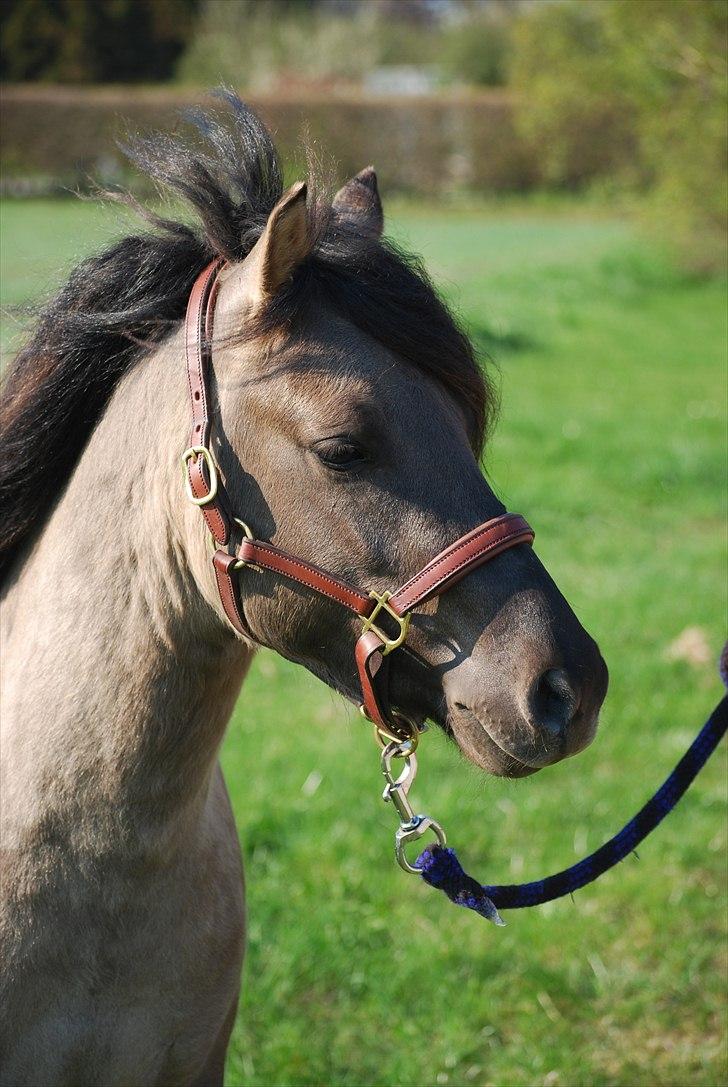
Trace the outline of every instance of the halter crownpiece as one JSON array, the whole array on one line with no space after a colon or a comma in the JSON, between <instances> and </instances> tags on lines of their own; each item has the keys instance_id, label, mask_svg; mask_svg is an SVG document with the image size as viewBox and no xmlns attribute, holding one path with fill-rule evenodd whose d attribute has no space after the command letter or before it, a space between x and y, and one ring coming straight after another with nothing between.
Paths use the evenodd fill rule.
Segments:
<instances>
[{"instance_id":1,"label":"halter crownpiece","mask_svg":"<svg viewBox=\"0 0 728 1087\"><path fill-rule=\"evenodd\" d=\"M445 592L466 575L511 547L532 543L535 534L522 515L509 513L498 516L471 530L442 551L395 592L362 591L309 562L258 539L245 523L235 517L210 444L211 428L209 380L214 312L222 263L218 258L205 268L193 285L186 314L186 361L192 420L190 443L182 456L188 499L199 507L214 542L213 564L219 596L226 616L236 631L256 642L243 617L236 578L243 567L252 566L272 571L324 595L358 615L363 625L354 650L362 694L362 712L374 723L381 736L395 744L409 739L416 743L417 727L390 706L388 687L390 653L404 644L408 631L411 613L417 606ZM392 636L383 627L384 614L398 629ZM237 549L232 546L237 524L244 532Z\"/></svg>"}]
</instances>

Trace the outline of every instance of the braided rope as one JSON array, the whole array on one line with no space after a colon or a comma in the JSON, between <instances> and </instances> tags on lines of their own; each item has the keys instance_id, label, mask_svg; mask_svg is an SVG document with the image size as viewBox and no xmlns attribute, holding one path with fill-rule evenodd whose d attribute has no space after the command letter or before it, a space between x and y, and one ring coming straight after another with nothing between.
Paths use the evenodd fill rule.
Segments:
<instances>
[{"instance_id":1,"label":"braided rope","mask_svg":"<svg viewBox=\"0 0 728 1087\"><path fill-rule=\"evenodd\" d=\"M686 753L657 792L621 831L593 853L572 866L546 878L524 884L504 885L482 885L464 872L453 849L435 845L424 850L415 863L426 883L444 891L454 903L471 909L498 924L503 924L497 908L520 908L538 905L565 896L592 882L627 856L653 831L679 801L713 752L728 728L728 696L724 696ZM728 686L728 675L723 676Z\"/></svg>"}]
</instances>

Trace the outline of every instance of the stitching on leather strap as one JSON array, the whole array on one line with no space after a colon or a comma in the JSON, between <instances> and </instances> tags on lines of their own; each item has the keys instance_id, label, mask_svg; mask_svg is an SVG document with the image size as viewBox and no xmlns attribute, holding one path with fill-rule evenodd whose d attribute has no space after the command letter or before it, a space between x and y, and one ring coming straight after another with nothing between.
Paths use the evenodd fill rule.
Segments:
<instances>
[{"instance_id":1,"label":"stitching on leather strap","mask_svg":"<svg viewBox=\"0 0 728 1087\"><path fill-rule=\"evenodd\" d=\"M214 289L222 263L221 258L215 258L198 277L193 288L193 293L199 286L193 330L190 329L189 314L185 326L185 336L188 384L194 424L197 416L192 385L192 375L196 370L200 391L200 406L202 414L201 427L208 418L208 411L203 352L210 350L204 346L206 330L203 326L203 306L205 306L205 317L214 304L217 292L213 295L210 286ZM194 331L194 346L191 344L190 331ZM191 444L194 444L194 426L193 429L193 440ZM207 305L212 301L212 306Z\"/></svg>"},{"instance_id":2,"label":"stitching on leather strap","mask_svg":"<svg viewBox=\"0 0 728 1087\"><path fill-rule=\"evenodd\" d=\"M383 644L371 630L357 638L355 656L364 706L369 718L375 723L386 727L388 708L386 692L379 692L377 684L378 680L387 681L387 663L382 654Z\"/></svg>"},{"instance_id":3,"label":"stitching on leather strap","mask_svg":"<svg viewBox=\"0 0 728 1087\"><path fill-rule=\"evenodd\" d=\"M200 508L207 525L216 542L227 543L230 535L230 526L216 500ZM205 484L201 465L197 470L196 475L193 470L198 466L190 460L187 467L188 478L192 492L199 499L209 492L209 486ZM197 485L198 479L204 484L204 489L201 493Z\"/></svg>"},{"instance_id":4,"label":"stitching on leather strap","mask_svg":"<svg viewBox=\"0 0 728 1087\"><path fill-rule=\"evenodd\" d=\"M460 571L467 568L494 551L494 558L499 553L522 542L530 542L533 538L532 533L523 532L515 534L510 534L488 543L450 569L434 582L420 595L415 595L414 599L402 608L403 612L407 612L443 587ZM391 605L398 611L397 597L399 593L389 600Z\"/></svg>"},{"instance_id":5,"label":"stitching on leather strap","mask_svg":"<svg viewBox=\"0 0 728 1087\"><path fill-rule=\"evenodd\" d=\"M223 263L220 258L216 258L198 276L193 287L185 321L185 346L188 392L191 406L193 427L191 437L191 444L199 444L209 448L208 433L210 421L206 377L206 364L211 363L211 350L207 341L212 328L215 303L219 286L218 276ZM224 510L224 489L220 488L218 497L201 508L205 522L216 542L227 543L230 536L230 520ZM191 460L187 466L187 476L193 494L199 499L210 492L201 465L195 470L195 465ZM199 403L195 398L197 392Z\"/></svg>"},{"instance_id":6,"label":"stitching on leather strap","mask_svg":"<svg viewBox=\"0 0 728 1087\"><path fill-rule=\"evenodd\" d=\"M480 534L489 534L494 533L509 523L512 519L512 515L506 514L496 525L488 521L471 532L468 539L456 542L445 549L443 553L432 560L420 571L415 575L394 595L398 595L406 589L415 584L460 550L469 546L477 540ZM505 534L495 537L499 541L513 530L508 528ZM524 527L518 531L526 531Z\"/></svg>"},{"instance_id":7,"label":"stitching on leather strap","mask_svg":"<svg viewBox=\"0 0 728 1087\"><path fill-rule=\"evenodd\" d=\"M507 543L515 546L518 542L532 541L534 534L523 518L516 514L521 522L521 527L516 531L512 528L507 528L508 522L502 522L501 525L488 527L487 521L481 530L489 535L502 527L507 530L486 541L474 552L441 575L426 588L425 596L439 587L462 568L500 545ZM390 605L398 610L398 599L404 596L408 596L419 582L430 577L437 567L449 561L463 548L471 547L478 537L477 531L469 539L447 549L443 555L434 559L421 571L415 575L390 597ZM420 602L415 593L415 599L407 605L406 611Z\"/></svg>"},{"instance_id":8,"label":"stitching on leather strap","mask_svg":"<svg viewBox=\"0 0 728 1087\"><path fill-rule=\"evenodd\" d=\"M217 550L213 556L213 566L219 595L226 615L237 632L247 637L252 637L242 616L234 583L230 573L230 566L236 561L224 551Z\"/></svg>"},{"instance_id":9,"label":"stitching on leather strap","mask_svg":"<svg viewBox=\"0 0 728 1087\"><path fill-rule=\"evenodd\" d=\"M359 602L363 608L373 608L374 601L315 567L297 559L285 552L281 552L259 541L250 541L244 540L239 551L239 556L252 563L258 561L268 569L279 573L315 591L327 596L358 614L366 614L344 597L349 597ZM340 591L340 595L331 592L307 579L300 577L279 565L277 559L306 572L311 574L312 579L320 580ZM270 560L266 561L267 554L271 556ZM263 557L259 558L261 552Z\"/></svg>"}]
</instances>

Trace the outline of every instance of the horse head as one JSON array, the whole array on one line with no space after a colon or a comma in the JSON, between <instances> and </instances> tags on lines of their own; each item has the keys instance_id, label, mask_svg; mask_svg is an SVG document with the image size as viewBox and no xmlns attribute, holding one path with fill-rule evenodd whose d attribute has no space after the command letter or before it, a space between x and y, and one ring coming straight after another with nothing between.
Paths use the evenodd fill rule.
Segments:
<instances>
[{"instance_id":1,"label":"horse head","mask_svg":"<svg viewBox=\"0 0 728 1087\"><path fill-rule=\"evenodd\" d=\"M302 182L280 197L246 257L228 262L217 277L211 379L212 451L232 505L249 533L351 585L386 592L401 584L445 547L505 511L481 470L479 460L494 404L493 390L475 360L471 345L419 267L382 239L383 211L371 167L343 186L330 207L308 197ZM411 721L436 720L475 764L495 774L521 777L582 749L592 740L608 681L602 656L530 546L523 544L507 550L413 613L405 652L394 654L388 674L392 704ZM356 703L362 699L352 648L362 628L333 599L252 563L240 571L236 588L246 636L301 664ZM187 513L187 543L199 588L219 615L220 601L199 518Z\"/></svg>"}]
</instances>

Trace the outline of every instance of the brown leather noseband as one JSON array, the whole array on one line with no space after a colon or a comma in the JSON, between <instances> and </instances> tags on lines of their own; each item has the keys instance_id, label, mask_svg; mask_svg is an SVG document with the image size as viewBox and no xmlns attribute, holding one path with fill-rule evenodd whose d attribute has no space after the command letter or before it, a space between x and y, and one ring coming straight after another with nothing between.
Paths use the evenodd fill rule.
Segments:
<instances>
[{"instance_id":1,"label":"brown leather noseband","mask_svg":"<svg viewBox=\"0 0 728 1087\"><path fill-rule=\"evenodd\" d=\"M362 592L328 572L269 543L257 540L247 525L234 517L210 443L211 426L209 382L214 311L222 260L214 260L198 277L191 291L186 318L186 355L188 383L193 422L190 443L183 455L188 498L200 508L215 545L212 561L223 610L236 632L256 642L242 614L237 587L237 570L249 566L265 569L295 581L331 599L357 614L364 627L356 642L355 655L362 692L362 710L384 736L399 740L412 736L413 724L400 712L390 707L388 693L389 654L404 643L413 609L451 588L455 583L481 565L516 544L531 544L535 534L522 515L507 513L494 518L468 532L437 555L395 592ZM382 629L382 612L388 616L387 625L395 624L399 631L392 636ZM243 531L242 541L235 550L232 537L239 534L236 525Z\"/></svg>"}]
</instances>

